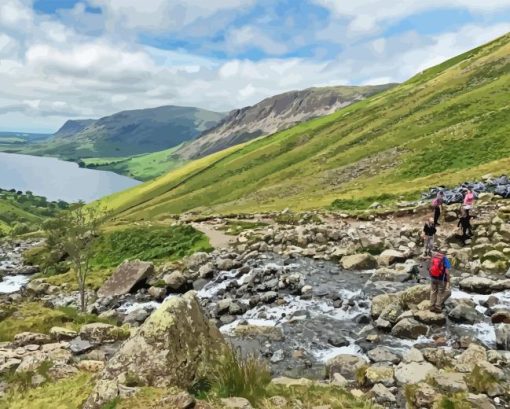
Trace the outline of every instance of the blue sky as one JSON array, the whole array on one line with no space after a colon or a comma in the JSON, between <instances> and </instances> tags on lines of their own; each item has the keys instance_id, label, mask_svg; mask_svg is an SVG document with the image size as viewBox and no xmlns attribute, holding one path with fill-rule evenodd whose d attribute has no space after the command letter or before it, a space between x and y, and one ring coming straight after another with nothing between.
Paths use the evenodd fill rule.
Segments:
<instances>
[{"instance_id":1,"label":"blue sky","mask_svg":"<svg viewBox=\"0 0 510 409\"><path fill-rule=\"evenodd\" d=\"M170 104L194 106L224 111L252 104L268 96L294 89L316 86L348 84L352 85L403 81L421 70L508 32L510 28L510 0L451 0L408 0L397 3L387 0L188 0L1 0L0 5L0 85L4 91L0 96L0 130L53 131L68 118L99 117L123 110Z\"/></svg>"}]
</instances>

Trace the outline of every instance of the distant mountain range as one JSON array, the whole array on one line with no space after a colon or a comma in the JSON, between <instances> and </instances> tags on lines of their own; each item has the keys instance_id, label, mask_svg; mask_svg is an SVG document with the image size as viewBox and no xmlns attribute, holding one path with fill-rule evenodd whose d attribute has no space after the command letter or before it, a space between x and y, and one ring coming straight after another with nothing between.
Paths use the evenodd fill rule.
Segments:
<instances>
[{"instance_id":1,"label":"distant mountain range","mask_svg":"<svg viewBox=\"0 0 510 409\"><path fill-rule=\"evenodd\" d=\"M68 121L48 140L41 144L30 146L24 153L54 156L77 161L83 158L92 157L122 157L159 151L174 147L197 136L205 130L215 126L226 114L191 107L169 106L163 106L155 108L124 111L95 120L74 120Z\"/></svg>"},{"instance_id":2,"label":"distant mountain range","mask_svg":"<svg viewBox=\"0 0 510 409\"><path fill-rule=\"evenodd\" d=\"M185 159L195 159L253 139L260 136L271 134L312 118L330 114L346 106L389 88L397 84L386 84L374 86L342 86L313 88L297 91L288 92L267 98L254 105L231 111L217 126L201 134L198 138L179 149L176 154Z\"/></svg>"}]
</instances>

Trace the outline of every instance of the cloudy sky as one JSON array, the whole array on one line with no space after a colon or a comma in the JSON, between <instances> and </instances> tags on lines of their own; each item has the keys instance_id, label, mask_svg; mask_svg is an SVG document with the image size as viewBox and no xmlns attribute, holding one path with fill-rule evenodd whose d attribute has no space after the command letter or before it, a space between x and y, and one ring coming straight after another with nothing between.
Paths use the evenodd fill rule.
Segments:
<instances>
[{"instance_id":1,"label":"cloudy sky","mask_svg":"<svg viewBox=\"0 0 510 409\"><path fill-rule=\"evenodd\" d=\"M313 86L373 84L403 81L421 70L510 31L510 0L264 0L0 0L0 130L54 132L67 118L95 118L123 110L171 104L193 106L222 111L253 104L265 97L285 91Z\"/></svg>"}]
</instances>

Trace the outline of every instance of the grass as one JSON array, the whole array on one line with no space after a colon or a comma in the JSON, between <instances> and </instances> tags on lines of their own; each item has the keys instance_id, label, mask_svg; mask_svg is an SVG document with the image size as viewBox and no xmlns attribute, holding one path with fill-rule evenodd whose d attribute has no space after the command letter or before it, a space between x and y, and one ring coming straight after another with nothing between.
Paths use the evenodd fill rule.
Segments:
<instances>
[{"instance_id":1,"label":"grass","mask_svg":"<svg viewBox=\"0 0 510 409\"><path fill-rule=\"evenodd\" d=\"M12 341L15 335L22 332L35 332L47 334L52 327L57 326L78 330L81 325L94 322L103 322L113 324L113 322L103 319L91 314L83 314L72 308L66 307L56 309L45 307L42 303L33 301L20 304L10 310L9 316L0 321L0 342L5 341Z\"/></svg>"},{"instance_id":2,"label":"grass","mask_svg":"<svg viewBox=\"0 0 510 409\"><path fill-rule=\"evenodd\" d=\"M507 97L510 90L510 63L506 57L510 52L510 34L417 75L405 83L347 107L331 115L308 121L292 128L220 152L192 162L153 181L103 199L118 216L126 220L154 219L163 214L175 214L191 211L208 214L270 211L288 208L303 210L334 206L339 209L367 208L374 199L381 198L384 204L390 204L402 197L418 197L419 192L438 184L452 185L489 173L500 174L510 172L510 121L510 104Z\"/></svg>"},{"instance_id":3,"label":"grass","mask_svg":"<svg viewBox=\"0 0 510 409\"><path fill-rule=\"evenodd\" d=\"M263 222L255 221L254 222L250 221L232 220L228 220L225 225L220 228L220 229L231 235L237 235L244 231L251 230L267 226L268 224Z\"/></svg>"},{"instance_id":4,"label":"grass","mask_svg":"<svg viewBox=\"0 0 510 409\"><path fill-rule=\"evenodd\" d=\"M157 152L127 157L93 158L86 158L82 160L86 167L102 170L112 171L116 173L128 176L141 181L147 181L155 178L185 164L186 160L180 158L173 153L181 146L179 146L161 151Z\"/></svg>"},{"instance_id":5,"label":"grass","mask_svg":"<svg viewBox=\"0 0 510 409\"><path fill-rule=\"evenodd\" d=\"M93 388L92 375L84 373L81 373L73 377L58 381L54 383L47 383L40 387L23 390L13 390L8 392L5 398L0 399L0 409L73 409L81 407Z\"/></svg>"}]
</instances>

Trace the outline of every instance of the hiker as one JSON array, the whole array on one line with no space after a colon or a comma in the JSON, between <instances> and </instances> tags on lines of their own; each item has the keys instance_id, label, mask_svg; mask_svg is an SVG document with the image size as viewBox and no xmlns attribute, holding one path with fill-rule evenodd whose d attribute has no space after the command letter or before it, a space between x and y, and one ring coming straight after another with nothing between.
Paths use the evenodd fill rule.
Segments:
<instances>
[{"instance_id":1,"label":"hiker","mask_svg":"<svg viewBox=\"0 0 510 409\"><path fill-rule=\"evenodd\" d=\"M450 276L449 271L451 268L450 262L445 254L440 251L434 252L434 254L430 262L429 269L429 273L431 281L430 298L430 312L440 313L442 310L444 301L448 298L451 293L450 286Z\"/></svg>"},{"instance_id":2,"label":"hiker","mask_svg":"<svg viewBox=\"0 0 510 409\"><path fill-rule=\"evenodd\" d=\"M458 223L458 227L461 227L462 231L462 240L466 240L472 236L472 228L470 222L470 218L471 220L472 216L470 216L469 211L463 207L461 209L461 214Z\"/></svg>"},{"instance_id":3,"label":"hiker","mask_svg":"<svg viewBox=\"0 0 510 409\"><path fill-rule=\"evenodd\" d=\"M468 216L469 218L469 212L473 207L475 198L472 189L468 188L465 193L464 199L463 202L463 209L465 209Z\"/></svg>"},{"instance_id":4,"label":"hiker","mask_svg":"<svg viewBox=\"0 0 510 409\"><path fill-rule=\"evenodd\" d=\"M437 194L436 198L432 201L432 205L434 209L434 226L438 226L440 224L438 223L441 213L441 209L443 205L444 192L440 191Z\"/></svg>"},{"instance_id":5,"label":"hiker","mask_svg":"<svg viewBox=\"0 0 510 409\"><path fill-rule=\"evenodd\" d=\"M434 247L434 238L436 233L436 229L433 218L429 218L427 221L426 219L423 230L424 248L424 256L432 256L432 251Z\"/></svg>"}]
</instances>

